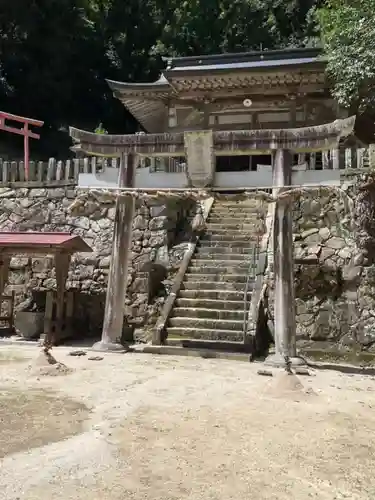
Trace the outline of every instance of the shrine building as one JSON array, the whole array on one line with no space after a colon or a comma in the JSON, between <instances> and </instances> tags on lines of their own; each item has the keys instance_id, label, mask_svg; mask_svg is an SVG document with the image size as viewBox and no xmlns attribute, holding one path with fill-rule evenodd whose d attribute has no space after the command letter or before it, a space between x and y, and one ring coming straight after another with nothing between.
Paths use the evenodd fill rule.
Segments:
<instances>
[{"instance_id":1,"label":"shrine building","mask_svg":"<svg viewBox=\"0 0 375 500\"><path fill-rule=\"evenodd\" d=\"M139 123L143 133L149 134L176 133L191 134L191 139L196 131L199 137L191 141L190 147L186 144L181 156L175 154L141 156L140 164L148 168L137 169L135 187L185 187L185 168L192 168L192 156L198 150L197 143L203 140L198 131L239 131L301 128L325 124L348 116L348 112L340 108L331 95L326 72L326 58L320 49L312 48L278 50L165 59L166 68L154 83L138 83L107 81L112 91ZM215 172L214 187L264 187L272 184L271 151L256 150L252 151L215 151L212 161L212 168ZM294 168L294 184L339 182L340 172L332 172L344 168L346 154L355 156L358 149L373 141L368 126L362 126L361 134L349 137L337 150L295 152L293 160ZM109 183L115 185L117 178L115 173L107 172L105 184ZM82 175L81 185L93 185L92 180ZM103 185L99 178L93 184ZM357 119L356 127L361 126L361 120ZM186 159L190 150L190 165Z\"/></svg>"}]
</instances>

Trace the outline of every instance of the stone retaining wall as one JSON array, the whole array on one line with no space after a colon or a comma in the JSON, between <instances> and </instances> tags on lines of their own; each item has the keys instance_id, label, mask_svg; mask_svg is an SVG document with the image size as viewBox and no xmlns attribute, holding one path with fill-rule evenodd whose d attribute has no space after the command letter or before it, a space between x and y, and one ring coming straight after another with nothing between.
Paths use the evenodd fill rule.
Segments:
<instances>
[{"instance_id":1,"label":"stone retaining wall","mask_svg":"<svg viewBox=\"0 0 375 500\"><path fill-rule=\"evenodd\" d=\"M114 203L104 198L99 202L93 198L89 198L78 216L72 216L68 209L76 198L77 192L75 188L63 188L23 189L0 188L0 231L54 231L69 232L80 236L94 249L94 253L76 254L72 259L66 289L75 291L75 314L77 331L83 334L97 333L101 330L109 269L115 211ZM189 236L188 227L184 233L183 227L190 212L195 210L195 205L180 201L165 205L145 203L137 204L133 227L132 260L129 276L125 314L130 323L137 325L155 321L165 296L162 291L156 291L156 296L149 300L149 290L145 270L149 262L159 262L166 268L167 279L172 277L185 251ZM56 285L53 259L44 257L31 258L27 256L15 256L12 260L7 291L15 289L17 308L23 308L32 293L43 309L43 296L47 290L54 289Z\"/></svg>"},{"instance_id":2,"label":"stone retaining wall","mask_svg":"<svg viewBox=\"0 0 375 500\"><path fill-rule=\"evenodd\" d=\"M307 259L304 264L295 265L295 282L297 325L297 339L299 346L316 346L322 342L322 348L328 342L342 348L370 349L375 339L375 268L359 243L359 229L356 223L357 197L352 188L348 188L347 193L353 201L354 213L350 214L347 210L347 201L344 196L333 192L322 195L313 194L301 197L294 205L294 234L296 259ZM271 315L273 317L273 277L272 268L268 268L268 277L271 287L269 300Z\"/></svg>"}]
</instances>

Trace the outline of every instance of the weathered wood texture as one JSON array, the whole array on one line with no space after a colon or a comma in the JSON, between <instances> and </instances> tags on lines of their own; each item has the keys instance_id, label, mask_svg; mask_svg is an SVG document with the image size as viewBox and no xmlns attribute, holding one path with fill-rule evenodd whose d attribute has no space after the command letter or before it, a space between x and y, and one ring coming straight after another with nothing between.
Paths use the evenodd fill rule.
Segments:
<instances>
[{"instance_id":1,"label":"weathered wood texture","mask_svg":"<svg viewBox=\"0 0 375 500\"><path fill-rule=\"evenodd\" d=\"M296 357L296 328L293 271L293 235L292 202L288 200L277 200L276 205L273 233L273 245L275 288L275 302L274 306L275 316L275 346L276 356L285 357ZM280 149L274 154L273 177L273 184L277 190L291 184L292 162L292 158L290 152Z\"/></svg>"},{"instance_id":2,"label":"weathered wood texture","mask_svg":"<svg viewBox=\"0 0 375 500\"><path fill-rule=\"evenodd\" d=\"M234 155L239 154L247 154L254 151L272 151L278 149L287 149L293 151L303 151L326 150L338 147L339 139L352 133L355 122L355 116L319 126L290 129L268 129L237 131L217 131L213 132L214 147L216 154L221 153ZM180 156L184 156L184 133L144 134L120 135L101 135L70 127L70 135L77 144L76 149L95 155L118 154L122 152L127 152L136 154Z\"/></svg>"},{"instance_id":3,"label":"weathered wood texture","mask_svg":"<svg viewBox=\"0 0 375 500\"><path fill-rule=\"evenodd\" d=\"M119 196L116 201L116 208L110 270L109 273L102 338L97 347L104 349L110 349L120 345L124 319L124 308L128 275L128 267L130 256L132 236L132 223L134 215L135 199L130 196ZM134 180L134 155L127 155L123 154L122 159L119 181L119 187L132 187Z\"/></svg>"},{"instance_id":4,"label":"weathered wood texture","mask_svg":"<svg viewBox=\"0 0 375 500\"><path fill-rule=\"evenodd\" d=\"M4 289L6 285L8 279L10 262L11 261L11 257L7 254L2 253L1 255L0 253L0 296L3 295Z\"/></svg>"},{"instance_id":5,"label":"weathered wood texture","mask_svg":"<svg viewBox=\"0 0 375 500\"><path fill-rule=\"evenodd\" d=\"M69 268L71 260L71 255L67 253L56 253L55 258L56 282L56 328L54 332L50 330L47 334L45 341L51 344L55 343L63 329L64 315L64 298L66 281L68 276Z\"/></svg>"}]
</instances>

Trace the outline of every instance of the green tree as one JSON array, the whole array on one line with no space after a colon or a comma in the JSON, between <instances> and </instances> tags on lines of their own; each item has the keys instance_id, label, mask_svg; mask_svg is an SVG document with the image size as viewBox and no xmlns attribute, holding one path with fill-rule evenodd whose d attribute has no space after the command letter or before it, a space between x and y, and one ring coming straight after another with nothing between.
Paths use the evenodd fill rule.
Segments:
<instances>
[{"instance_id":1,"label":"green tree","mask_svg":"<svg viewBox=\"0 0 375 500\"><path fill-rule=\"evenodd\" d=\"M168 2L161 0L155 0L156 10L160 25L165 26L155 47L155 52L163 54L183 56L252 50L279 48L304 45L315 33L315 23L311 12L317 4L317 0L172 0Z\"/></svg>"},{"instance_id":2,"label":"green tree","mask_svg":"<svg viewBox=\"0 0 375 500\"><path fill-rule=\"evenodd\" d=\"M114 99L106 82L106 78L122 81L150 81L156 78L163 65L160 55L190 55L303 45L310 42L316 32L313 11L319 0L168 0L23 0L0 0L0 109L11 112L44 120L46 124L40 142L34 141L33 147L41 146L50 155L56 154L53 144L61 144L64 136L68 145L67 126L72 125L93 131L100 120L109 132L134 132L137 124L119 101Z\"/></svg>"},{"instance_id":3,"label":"green tree","mask_svg":"<svg viewBox=\"0 0 375 500\"><path fill-rule=\"evenodd\" d=\"M328 72L333 82L333 94L340 104L354 112L361 112L368 111L374 114L375 98L375 7L374 0L329 0L318 12L324 46L328 59Z\"/></svg>"}]
</instances>

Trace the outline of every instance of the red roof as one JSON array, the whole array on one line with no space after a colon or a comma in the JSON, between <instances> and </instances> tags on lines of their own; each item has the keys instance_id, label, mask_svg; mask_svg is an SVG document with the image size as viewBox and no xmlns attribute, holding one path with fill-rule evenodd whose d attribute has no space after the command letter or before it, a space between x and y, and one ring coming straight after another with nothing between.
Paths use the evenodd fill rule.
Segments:
<instances>
[{"instance_id":1,"label":"red roof","mask_svg":"<svg viewBox=\"0 0 375 500\"><path fill-rule=\"evenodd\" d=\"M84 242L84 240L80 237L69 233L49 232L0 232L0 248L10 248L35 247L35 249L42 248L64 249L68 250L72 253L77 252L93 252L92 248Z\"/></svg>"}]
</instances>

